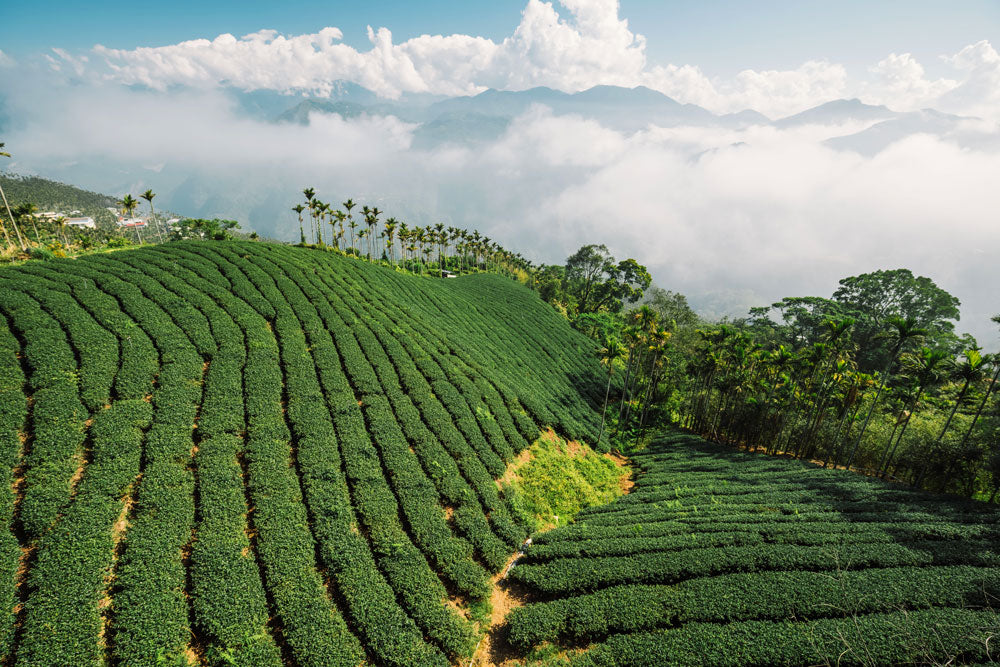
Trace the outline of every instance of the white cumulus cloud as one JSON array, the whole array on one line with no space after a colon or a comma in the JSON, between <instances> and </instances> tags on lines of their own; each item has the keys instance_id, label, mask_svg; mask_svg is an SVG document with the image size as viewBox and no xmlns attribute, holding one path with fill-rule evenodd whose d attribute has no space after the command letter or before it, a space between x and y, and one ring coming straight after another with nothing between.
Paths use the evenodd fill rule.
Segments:
<instances>
[{"instance_id":1,"label":"white cumulus cloud","mask_svg":"<svg viewBox=\"0 0 1000 667\"><path fill-rule=\"evenodd\" d=\"M787 115L831 100L859 95L871 102L905 110L937 105L950 111L996 117L1000 101L1000 58L988 41L973 44L945 59L956 71L956 78L927 79L922 65L910 53L891 53L860 78L850 76L843 64L812 59L791 70L739 71L732 76L709 78L694 64L660 64L647 62L645 36L632 32L616 0L528 0L519 23L501 42L465 35L423 35L395 44L388 28L368 28L369 50L359 50L343 43L341 30L330 26L310 34L287 36L268 29L240 37L228 34L171 45L123 50L96 45L93 50L105 64L109 78L122 83L142 84L162 91L176 84L208 88L222 83L248 90L264 89L329 94L340 80L352 81L390 99L408 91L450 95L469 95L490 88L517 90L541 85L573 93L600 84L627 86L647 85L683 102L698 104L721 114L751 108L772 117ZM65 61L75 69L81 65L63 52L63 62L53 58L53 68Z\"/></svg>"}]
</instances>

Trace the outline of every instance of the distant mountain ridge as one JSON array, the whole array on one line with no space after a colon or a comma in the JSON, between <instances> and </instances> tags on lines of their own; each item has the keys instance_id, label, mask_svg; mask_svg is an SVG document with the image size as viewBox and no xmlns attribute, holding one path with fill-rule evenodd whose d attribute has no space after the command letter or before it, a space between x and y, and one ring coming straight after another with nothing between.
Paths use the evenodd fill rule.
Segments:
<instances>
[{"instance_id":1,"label":"distant mountain ridge","mask_svg":"<svg viewBox=\"0 0 1000 667\"><path fill-rule=\"evenodd\" d=\"M367 114L371 116L394 116L408 122L421 124L415 133L415 145L426 148L448 143L475 144L498 138L514 118L523 114L536 105L548 106L556 116L573 114L596 120L608 127L632 133L650 126L711 125L738 127L771 122L767 117L749 109L735 114L717 115L697 105L681 103L657 91L641 86L633 88L600 85L574 94L543 87L514 91L489 89L476 95L456 97L430 102L413 98L393 102L375 101L355 90L348 95L334 99L305 98L272 117L274 122L308 124L310 115L316 113L336 114L348 120Z\"/></svg>"},{"instance_id":2,"label":"distant mountain ridge","mask_svg":"<svg viewBox=\"0 0 1000 667\"><path fill-rule=\"evenodd\" d=\"M392 116L415 125L413 147L426 150L447 144L473 146L493 141L502 136L513 120L538 105L548 108L556 115L575 115L594 120L611 129L631 133L649 128L689 126L741 129L753 126L770 126L783 130L815 125L836 127L866 125L862 130L828 139L825 143L832 148L872 155L910 134L919 133L960 138L964 145L984 141L979 134L957 132L960 122L970 119L929 109L912 112L895 111L886 106L867 104L856 98L833 100L794 114L774 120L752 109L726 114L717 114L695 104L682 103L658 91L642 86L630 88L602 84L573 94L542 86L518 91L489 89L475 95L446 98L424 95L408 95L390 103L354 83L340 87L330 98L290 98L300 100L269 118L274 122L308 125L311 114L335 114L347 119L369 116Z\"/></svg>"},{"instance_id":3,"label":"distant mountain ridge","mask_svg":"<svg viewBox=\"0 0 1000 667\"><path fill-rule=\"evenodd\" d=\"M816 125L833 127L867 125L864 129L828 139L823 143L831 148L873 155L911 134L926 134L950 138L965 146L981 145L990 138L980 132L963 130L959 124L972 119L930 109L908 112L896 111L884 105L867 104L856 98L833 100L791 115L774 120L752 109L726 114L716 114L698 105L680 102L658 91L642 86L630 88L602 84L573 94L542 86L517 91L490 89L474 95L446 98L430 95L405 95L395 101L386 101L356 84L344 83L328 98L279 98L287 104L281 112L268 116L274 122L308 125L311 114L335 114L347 119L369 116L392 116L417 125L413 134L413 148L429 149L448 144L470 146L480 145L500 138L514 119L540 104L556 115L576 115L599 122L604 126L622 132L631 133L654 127L692 126L742 129L753 126L769 126L784 130ZM273 98L268 104L272 109L279 100Z\"/></svg>"}]
</instances>

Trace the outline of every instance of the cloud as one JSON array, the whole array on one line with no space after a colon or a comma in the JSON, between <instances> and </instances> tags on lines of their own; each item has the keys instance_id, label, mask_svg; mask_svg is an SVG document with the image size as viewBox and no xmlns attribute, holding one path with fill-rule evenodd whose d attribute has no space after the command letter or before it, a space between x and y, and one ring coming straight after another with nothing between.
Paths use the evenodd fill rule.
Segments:
<instances>
[{"instance_id":1,"label":"cloud","mask_svg":"<svg viewBox=\"0 0 1000 667\"><path fill-rule=\"evenodd\" d=\"M988 41L983 40L966 47L952 56L943 58L946 62L966 74L966 78L957 86L942 95L935 103L942 109L1000 120L1000 55Z\"/></svg>"},{"instance_id":2,"label":"cloud","mask_svg":"<svg viewBox=\"0 0 1000 667\"><path fill-rule=\"evenodd\" d=\"M596 85L649 86L683 102L698 104L721 114L750 108L777 118L838 98L862 95L868 101L904 111L940 103L949 110L995 116L1000 86L996 51L985 40L945 59L965 78L928 80L921 65L908 53L889 55L869 70L869 78L852 78L842 64L813 59L789 70L743 70L728 78L709 78L695 65L647 63L645 36L632 32L616 0L562 0L558 3L528 0L517 27L501 42L465 35L423 35L396 44L389 29L368 27L369 50L359 50L342 43L342 30L331 26L310 34L288 36L266 29L237 38L229 34L171 45L123 50L96 45L93 50L111 80L165 90L173 86L213 87L224 84L247 90L263 89L329 95L341 80L352 81L390 99L407 92L468 96L490 88L518 90L542 85L573 93ZM53 68L62 61L52 58Z\"/></svg>"},{"instance_id":3,"label":"cloud","mask_svg":"<svg viewBox=\"0 0 1000 667\"><path fill-rule=\"evenodd\" d=\"M906 267L930 277L964 301L964 326L993 346L994 287L1000 280L1000 230L994 222L1000 195L993 181L1000 170L1000 141L973 150L927 134L906 137L873 156L833 150L822 143L845 128L812 126L783 130L769 126L722 130L711 127L653 127L634 133L616 131L579 116L560 116L537 106L513 122L502 137L476 149L457 147L422 150L412 147L414 126L394 118L364 117L350 120L315 114L310 125L258 123L233 111L230 100L215 90L175 92L137 91L113 84L89 85L56 84L38 75L13 81L14 70L4 70L0 83L23 92L7 101L14 122L4 136L21 172L34 172L114 195L154 188L164 208L188 215L234 217L265 234L292 240L298 228L290 209L303 187L314 186L322 199L335 202L352 197L415 225L439 221L479 230L539 262L559 262L586 242L605 242L617 256L633 256L650 267L658 284L684 292L706 313L734 313L790 295L830 295L839 278L881 268Z\"/></svg>"},{"instance_id":4,"label":"cloud","mask_svg":"<svg viewBox=\"0 0 1000 667\"><path fill-rule=\"evenodd\" d=\"M900 54L892 53L869 70L876 78L868 87L870 94L861 95L868 101L878 104L886 104L894 109L907 110L930 106L942 96L959 85L957 81L948 79L930 80L926 78L923 66L909 53Z\"/></svg>"}]
</instances>

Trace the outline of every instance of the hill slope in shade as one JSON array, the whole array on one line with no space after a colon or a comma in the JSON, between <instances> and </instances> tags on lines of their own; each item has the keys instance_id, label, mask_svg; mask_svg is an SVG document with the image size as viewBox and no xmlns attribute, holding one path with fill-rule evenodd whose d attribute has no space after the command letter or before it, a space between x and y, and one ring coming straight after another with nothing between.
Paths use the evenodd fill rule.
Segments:
<instances>
[{"instance_id":1,"label":"hill slope in shade","mask_svg":"<svg viewBox=\"0 0 1000 667\"><path fill-rule=\"evenodd\" d=\"M1000 512L993 506L920 492L838 470L825 470L810 464L742 453L683 434L672 434L633 457L641 472L631 493L609 504L582 510L573 525L539 535L510 572L510 579L528 588L539 601L513 611L508 618L508 639L523 649L550 642L587 651L570 653L572 665L656 665L965 664L991 661L991 640L1000 629Z\"/></svg>"},{"instance_id":2,"label":"hill slope in shade","mask_svg":"<svg viewBox=\"0 0 1000 667\"><path fill-rule=\"evenodd\" d=\"M528 535L526 521L495 481L546 425L568 438L594 441L604 387L591 343L527 289L492 274L437 281L412 277L319 251L256 243L178 243L0 270L0 448L4 461L0 521L0 596L8 613L0 615L0 652L5 663L20 665L176 664L309 665L447 665L470 653L478 636L469 611L490 595L489 581Z\"/></svg>"}]
</instances>

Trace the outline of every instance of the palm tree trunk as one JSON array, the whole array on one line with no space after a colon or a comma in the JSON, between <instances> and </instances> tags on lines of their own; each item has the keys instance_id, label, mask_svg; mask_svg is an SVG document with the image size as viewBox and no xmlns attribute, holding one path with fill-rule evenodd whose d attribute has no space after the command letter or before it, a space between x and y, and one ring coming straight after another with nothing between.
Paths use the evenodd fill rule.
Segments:
<instances>
[{"instance_id":1,"label":"palm tree trunk","mask_svg":"<svg viewBox=\"0 0 1000 667\"><path fill-rule=\"evenodd\" d=\"M849 470L866 429L886 383L889 370L898 352L898 348L891 356L884 369L879 387L867 414L864 422L855 442L845 468Z\"/></svg>"},{"instance_id":2,"label":"palm tree trunk","mask_svg":"<svg viewBox=\"0 0 1000 667\"><path fill-rule=\"evenodd\" d=\"M914 400L911 404L911 408L906 418L903 423L898 436L896 438L895 444L887 454L884 464L887 470L900 444L916 409L924 387L920 387Z\"/></svg>"},{"instance_id":3,"label":"palm tree trunk","mask_svg":"<svg viewBox=\"0 0 1000 667\"><path fill-rule=\"evenodd\" d=\"M962 389L944 426L935 443L935 446L939 446L952 421L954 416L970 385L972 379L967 379L964 384Z\"/></svg>"},{"instance_id":4,"label":"palm tree trunk","mask_svg":"<svg viewBox=\"0 0 1000 667\"><path fill-rule=\"evenodd\" d=\"M996 387L997 380L1000 375L1000 363L998 363L997 368L978 408L975 416L964 436L959 447L959 451L964 451L970 437L986 405L991 394ZM919 486L922 482L930 463L928 460L921 470L921 471L914 486Z\"/></svg>"},{"instance_id":5,"label":"palm tree trunk","mask_svg":"<svg viewBox=\"0 0 1000 667\"><path fill-rule=\"evenodd\" d=\"M151 200L149 200L150 208L151 212L150 219L153 220L160 242L163 243L164 239L161 226L155 216L155 210Z\"/></svg>"},{"instance_id":6,"label":"palm tree trunk","mask_svg":"<svg viewBox=\"0 0 1000 667\"><path fill-rule=\"evenodd\" d=\"M9 218L17 236L19 243L24 251L26 248L24 242L21 238L21 236L15 221L10 210L5 194L1 185L0 188L0 193ZM12 244L9 234L6 229L6 226L3 226L4 235L8 245L12 245Z\"/></svg>"},{"instance_id":7,"label":"palm tree trunk","mask_svg":"<svg viewBox=\"0 0 1000 667\"><path fill-rule=\"evenodd\" d=\"M602 413L602 419L600 428L599 435L596 446L599 446L603 436L603 432L604 428L610 389L611 379L612 378L611 373L609 373L604 404L604 407Z\"/></svg>"},{"instance_id":8,"label":"palm tree trunk","mask_svg":"<svg viewBox=\"0 0 1000 667\"><path fill-rule=\"evenodd\" d=\"M891 458L895 450L894 446L891 453L888 445L878 466L878 474L880 477L887 467L888 462ZM889 442L890 444L896 441L898 443L895 439L900 423L898 418L890 435Z\"/></svg>"}]
</instances>

